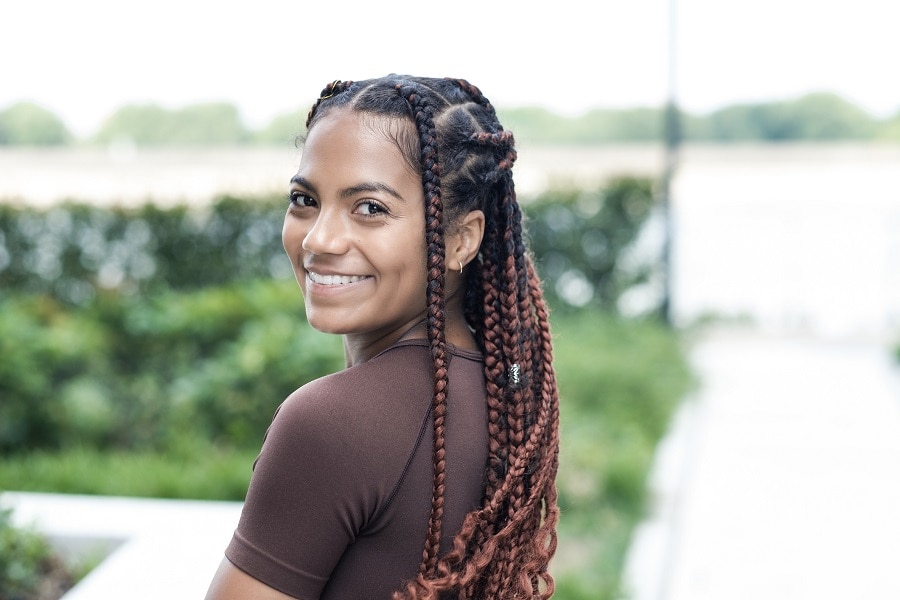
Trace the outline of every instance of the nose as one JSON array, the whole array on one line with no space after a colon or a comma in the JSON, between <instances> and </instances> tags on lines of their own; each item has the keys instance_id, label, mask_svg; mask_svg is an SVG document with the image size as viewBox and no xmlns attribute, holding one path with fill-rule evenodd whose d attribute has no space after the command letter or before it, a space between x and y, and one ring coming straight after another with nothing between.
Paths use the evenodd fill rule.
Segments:
<instances>
[{"instance_id":1,"label":"nose","mask_svg":"<svg viewBox=\"0 0 900 600\"><path fill-rule=\"evenodd\" d=\"M305 251L315 254L341 254L347 251L349 245L348 224L340 211L323 209L319 213L304 237L301 245Z\"/></svg>"}]
</instances>

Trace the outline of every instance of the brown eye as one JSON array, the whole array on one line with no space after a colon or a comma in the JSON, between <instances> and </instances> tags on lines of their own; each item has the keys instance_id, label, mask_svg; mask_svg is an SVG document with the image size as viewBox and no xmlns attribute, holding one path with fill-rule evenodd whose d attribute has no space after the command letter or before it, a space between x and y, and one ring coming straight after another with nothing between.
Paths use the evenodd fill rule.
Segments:
<instances>
[{"instance_id":1,"label":"brown eye","mask_svg":"<svg viewBox=\"0 0 900 600\"><path fill-rule=\"evenodd\" d=\"M371 200L362 202L357 206L356 211L360 214L368 217L375 216L386 213L388 211L380 204Z\"/></svg>"},{"instance_id":2,"label":"brown eye","mask_svg":"<svg viewBox=\"0 0 900 600\"><path fill-rule=\"evenodd\" d=\"M315 206L315 200L311 197L306 194L299 192L292 192L289 197L289 203L294 206L301 207Z\"/></svg>"}]
</instances>

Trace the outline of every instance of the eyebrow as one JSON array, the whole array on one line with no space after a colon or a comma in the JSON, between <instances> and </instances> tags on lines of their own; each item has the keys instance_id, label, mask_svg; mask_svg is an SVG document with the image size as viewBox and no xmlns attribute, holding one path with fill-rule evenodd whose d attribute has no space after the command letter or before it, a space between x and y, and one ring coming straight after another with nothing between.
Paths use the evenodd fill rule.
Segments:
<instances>
[{"instance_id":1,"label":"eyebrow","mask_svg":"<svg viewBox=\"0 0 900 600\"><path fill-rule=\"evenodd\" d=\"M384 192L402 201L405 200L401 194L392 187L382 182L361 182L361 183L342 189L339 194L342 200L363 192ZM318 193L316 187L307 179L299 175L295 175L291 180L292 184L297 184L308 189L314 193Z\"/></svg>"}]
</instances>

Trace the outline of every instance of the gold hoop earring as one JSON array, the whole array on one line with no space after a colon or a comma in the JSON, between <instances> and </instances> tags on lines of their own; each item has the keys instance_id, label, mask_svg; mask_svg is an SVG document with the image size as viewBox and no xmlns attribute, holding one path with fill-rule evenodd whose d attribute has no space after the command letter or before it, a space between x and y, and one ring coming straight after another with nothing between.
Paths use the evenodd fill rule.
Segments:
<instances>
[{"instance_id":1,"label":"gold hoop earring","mask_svg":"<svg viewBox=\"0 0 900 600\"><path fill-rule=\"evenodd\" d=\"M458 260L460 274L462 274L464 266L461 260Z\"/></svg>"}]
</instances>

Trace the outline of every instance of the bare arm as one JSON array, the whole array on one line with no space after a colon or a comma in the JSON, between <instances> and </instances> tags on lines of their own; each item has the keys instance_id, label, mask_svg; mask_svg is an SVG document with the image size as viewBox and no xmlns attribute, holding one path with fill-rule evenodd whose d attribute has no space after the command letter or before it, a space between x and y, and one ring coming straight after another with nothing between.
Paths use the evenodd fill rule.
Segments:
<instances>
[{"instance_id":1,"label":"bare arm","mask_svg":"<svg viewBox=\"0 0 900 600\"><path fill-rule=\"evenodd\" d=\"M212 581L206 596L206 600L295 600L292 596L287 595L268 586L234 566L228 559L224 557Z\"/></svg>"}]
</instances>

